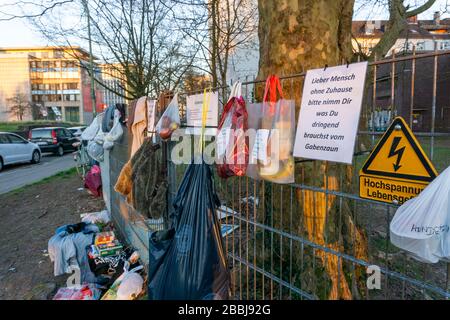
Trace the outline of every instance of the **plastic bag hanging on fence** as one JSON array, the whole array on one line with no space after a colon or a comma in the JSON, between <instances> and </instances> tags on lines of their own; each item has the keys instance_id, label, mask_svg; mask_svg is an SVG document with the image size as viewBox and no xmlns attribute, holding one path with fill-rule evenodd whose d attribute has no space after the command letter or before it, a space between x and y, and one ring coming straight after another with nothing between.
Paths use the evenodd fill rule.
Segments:
<instances>
[{"instance_id":1,"label":"plastic bag hanging on fence","mask_svg":"<svg viewBox=\"0 0 450 320\"><path fill-rule=\"evenodd\" d=\"M116 109L115 108L114 113L113 125L109 132L105 135L104 140L103 148L106 150L110 150L114 146L114 142L118 141L122 136L123 134L123 130L122 125L120 121L121 117L122 116L120 111Z\"/></svg>"},{"instance_id":2,"label":"plastic bag hanging on fence","mask_svg":"<svg viewBox=\"0 0 450 320\"><path fill-rule=\"evenodd\" d=\"M158 122L156 126L156 130L160 136L164 140L168 140L171 136L174 131L179 128L181 123L179 114L178 99L178 93L176 93L174 97Z\"/></svg>"},{"instance_id":3,"label":"plastic bag hanging on fence","mask_svg":"<svg viewBox=\"0 0 450 320\"><path fill-rule=\"evenodd\" d=\"M102 195L102 187L101 174L101 170L99 166L95 165L88 171L88 172L85 177L84 187L89 190L89 192L93 195L97 197L101 197Z\"/></svg>"},{"instance_id":4,"label":"plastic bag hanging on fence","mask_svg":"<svg viewBox=\"0 0 450 320\"><path fill-rule=\"evenodd\" d=\"M450 260L450 167L443 172L416 197L403 204L397 211L390 225L390 234L391 242L396 246L412 253L414 257L421 261L431 263L436 263L440 260Z\"/></svg>"},{"instance_id":5,"label":"plastic bag hanging on fence","mask_svg":"<svg viewBox=\"0 0 450 320\"><path fill-rule=\"evenodd\" d=\"M248 127L248 115L244 100L241 93L241 82L236 82L233 86L231 91L230 98L224 108L219 124L216 140L217 170L220 177L225 178L233 176L244 176L247 168L249 155L248 138L246 134Z\"/></svg>"},{"instance_id":6,"label":"plastic bag hanging on fence","mask_svg":"<svg viewBox=\"0 0 450 320\"><path fill-rule=\"evenodd\" d=\"M256 130L255 136L251 138L250 159L250 163L247 175L255 179L264 179L272 182L285 184L295 182L295 176L294 175L295 163L293 156L293 152L295 120L295 101L283 99L283 94L279 78L275 76L271 76L267 79L264 96L263 103L248 105L249 123L249 128ZM276 100L278 92L280 99Z\"/></svg>"},{"instance_id":7,"label":"plastic bag hanging on fence","mask_svg":"<svg viewBox=\"0 0 450 320\"><path fill-rule=\"evenodd\" d=\"M210 300L227 299L229 290L229 277L219 222L216 213L216 209L219 204L217 196L213 190L212 175L208 164L191 164L188 168L183 179L174 202L174 215L175 232L166 232L164 237L159 237L153 233L148 244L150 248L149 257L149 286L148 295L150 300Z\"/></svg>"}]
</instances>

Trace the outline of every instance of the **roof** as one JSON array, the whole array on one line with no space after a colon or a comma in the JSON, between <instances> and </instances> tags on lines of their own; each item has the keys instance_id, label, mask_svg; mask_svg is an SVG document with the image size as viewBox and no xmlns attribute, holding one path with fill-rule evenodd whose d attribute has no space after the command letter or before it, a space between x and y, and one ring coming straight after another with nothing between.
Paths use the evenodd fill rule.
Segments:
<instances>
[{"instance_id":1,"label":"roof","mask_svg":"<svg viewBox=\"0 0 450 320\"><path fill-rule=\"evenodd\" d=\"M443 19L440 24L435 24L434 20L420 20L416 23L408 23L408 27L400 34L399 38L420 39L450 39L450 19ZM382 37L385 32L388 28L389 21L385 20L379 20L377 21L353 21L352 26L352 34L357 38L377 39ZM369 34L366 34L366 25L369 23L376 23L377 27L373 29L373 33ZM437 30L442 30L442 33L431 33Z\"/></svg>"},{"instance_id":2,"label":"roof","mask_svg":"<svg viewBox=\"0 0 450 320\"><path fill-rule=\"evenodd\" d=\"M35 51L45 51L56 50L73 51L77 51L84 55L88 58L90 56L88 51L83 48L79 46L31 46L29 47L0 47L0 54L3 50L3 52L8 51L14 51L21 52L26 51L30 52ZM94 60L99 59L93 55Z\"/></svg>"}]
</instances>

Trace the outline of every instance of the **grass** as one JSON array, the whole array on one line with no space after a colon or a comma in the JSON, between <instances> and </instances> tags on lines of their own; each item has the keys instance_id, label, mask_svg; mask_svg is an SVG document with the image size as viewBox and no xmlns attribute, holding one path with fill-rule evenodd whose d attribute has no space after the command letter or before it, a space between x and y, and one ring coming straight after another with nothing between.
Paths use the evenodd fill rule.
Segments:
<instances>
[{"instance_id":1,"label":"grass","mask_svg":"<svg viewBox=\"0 0 450 320\"><path fill-rule=\"evenodd\" d=\"M52 176L43 179L24 186L13 190L7 193L7 195L9 194L13 195L18 194L23 192L28 188L32 186L40 185L48 183L53 182L64 180L66 180L73 177L77 175L77 171L75 167L58 173Z\"/></svg>"},{"instance_id":2,"label":"grass","mask_svg":"<svg viewBox=\"0 0 450 320\"><path fill-rule=\"evenodd\" d=\"M12 132L24 130L22 128L29 126L41 125L50 126L58 126L69 127L74 126L78 126L82 125L78 123L66 122L51 121L45 120L39 120L35 121L20 121L4 122L0 122L0 131L8 132Z\"/></svg>"}]
</instances>

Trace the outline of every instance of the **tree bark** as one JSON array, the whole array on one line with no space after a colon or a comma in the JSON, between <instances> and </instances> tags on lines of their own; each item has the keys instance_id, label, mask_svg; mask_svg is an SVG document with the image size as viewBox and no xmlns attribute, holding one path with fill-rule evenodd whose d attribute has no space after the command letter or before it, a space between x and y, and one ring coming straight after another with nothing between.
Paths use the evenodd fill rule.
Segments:
<instances>
[{"instance_id":1,"label":"tree bark","mask_svg":"<svg viewBox=\"0 0 450 320\"><path fill-rule=\"evenodd\" d=\"M259 79L265 79L269 74L285 75L296 74L315 68L338 65L352 58L351 30L354 0L259 0L259 32L260 48ZM348 253L362 259L366 258L367 246L365 237L355 224L355 213L350 209L354 206L346 200L339 204L337 197L307 190L297 189L296 195L299 205L296 213L298 220L297 231L312 241L328 248ZM319 250L314 255L320 261L321 267L316 266L301 274L302 282L307 284L308 292L315 292L320 298L337 299L352 299L357 293L355 287L346 276L345 262L332 255ZM353 174L353 167L329 162L314 161L313 163L300 164L296 165L296 182L335 191L356 192L356 178ZM286 98L295 99L297 117L299 112L302 90L302 79L284 82L283 87ZM310 281L313 273L317 275L318 270L323 270L323 274L316 278L325 281ZM262 88L257 88L257 97L261 97ZM286 204L278 203L278 207L288 208Z\"/></svg>"}]
</instances>

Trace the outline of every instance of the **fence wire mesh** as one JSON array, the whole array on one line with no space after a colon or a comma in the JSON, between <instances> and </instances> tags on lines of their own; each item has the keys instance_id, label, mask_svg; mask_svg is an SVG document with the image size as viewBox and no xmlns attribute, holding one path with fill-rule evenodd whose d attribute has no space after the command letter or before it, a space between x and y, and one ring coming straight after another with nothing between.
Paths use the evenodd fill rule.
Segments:
<instances>
[{"instance_id":1,"label":"fence wire mesh","mask_svg":"<svg viewBox=\"0 0 450 320\"><path fill-rule=\"evenodd\" d=\"M410 125L438 171L442 172L450 163L450 98L446 93L450 84L450 52L436 52L427 54L400 56L370 63L353 165L338 168L329 162L298 160L296 164L296 183L289 185L280 185L244 177L237 177L224 180L215 175L215 185L222 204L220 210L225 217L221 222L234 228L224 238L232 280L231 295L236 299L450 299L450 265L444 262L429 264L418 262L405 252L393 246L389 238L389 224L397 208L396 204L384 204L359 197L358 171L392 119L397 115L402 115ZM304 74L280 77L286 98L297 100L297 119ZM174 165L169 156L168 165L170 191L169 203L175 194L187 165ZM246 78L240 80L243 84L243 95L247 103L254 103L264 81ZM381 289L369 289L366 284L368 266L378 266L381 272ZM190 93L180 94L181 116L185 122L185 98ZM228 87L218 88L221 106L228 95ZM169 143L169 155L175 143ZM366 150L359 148L364 143Z\"/></svg>"}]
</instances>

